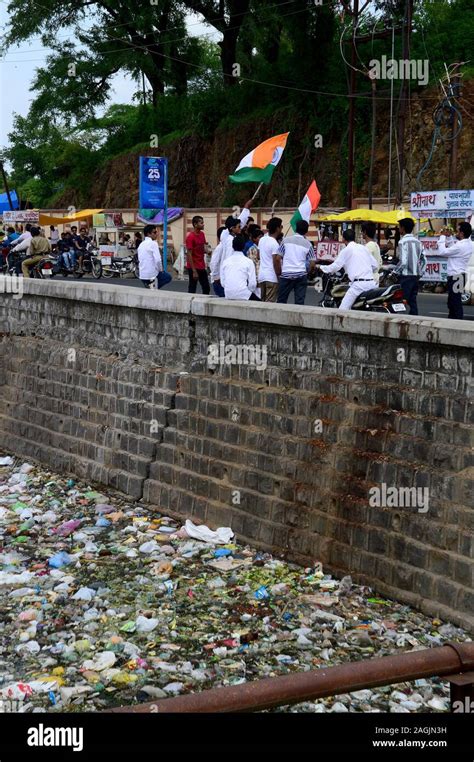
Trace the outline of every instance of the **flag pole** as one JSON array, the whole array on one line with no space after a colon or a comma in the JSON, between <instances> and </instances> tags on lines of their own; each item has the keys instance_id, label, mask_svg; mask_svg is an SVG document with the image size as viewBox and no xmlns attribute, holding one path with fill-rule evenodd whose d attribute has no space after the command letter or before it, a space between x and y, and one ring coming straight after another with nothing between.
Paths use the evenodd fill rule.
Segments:
<instances>
[{"instance_id":1,"label":"flag pole","mask_svg":"<svg viewBox=\"0 0 474 762\"><path fill-rule=\"evenodd\" d=\"M264 184L262 181L258 186L254 194L251 199L253 202L257 196Z\"/></svg>"}]
</instances>

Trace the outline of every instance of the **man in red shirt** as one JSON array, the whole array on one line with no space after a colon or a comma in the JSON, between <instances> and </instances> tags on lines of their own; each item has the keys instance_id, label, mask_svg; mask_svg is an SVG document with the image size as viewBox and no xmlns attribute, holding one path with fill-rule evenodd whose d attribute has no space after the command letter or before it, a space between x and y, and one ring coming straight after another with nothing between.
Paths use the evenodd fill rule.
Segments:
<instances>
[{"instance_id":1,"label":"man in red shirt","mask_svg":"<svg viewBox=\"0 0 474 762\"><path fill-rule=\"evenodd\" d=\"M193 231L188 233L185 241L187 261L186 267L188 272L189 282L188 293L196 293L197 283L199 281L204 295L209 295L210 291L210 287L205 260L205 250L207 244L204 232L204 219L200 216L194 216L192 220Z\"/></svg>"}]
</instances>

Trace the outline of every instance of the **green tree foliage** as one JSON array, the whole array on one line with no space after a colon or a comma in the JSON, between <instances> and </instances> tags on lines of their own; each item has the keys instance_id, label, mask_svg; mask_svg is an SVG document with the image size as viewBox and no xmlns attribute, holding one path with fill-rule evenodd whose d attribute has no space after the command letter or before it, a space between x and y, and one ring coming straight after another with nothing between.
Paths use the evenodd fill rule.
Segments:
<instances>
[{"instance_id":1,"label":"green tree foliage","mask_svg":"<svg viewBox=\"0 0 474 762\"><path fill-rule=\"evenodd\" d=\"M320 5L314 0L154 0L143 4L130 0L42 0L41 5L25 0L10 0L10 24L3 38L5 48L27 42L37 34L52 51L43 67L37 69L32 86L33 98L28 117L15 116L9 147L2 154L12 171L11 184L36 205L47 206L67 188L74 192L75 203L86 202L92 174L107 160L140 145L149 145L150 135L158 135L162 146L168 135L190 133L210 139L215 131L265 115L303 136L297 145L289 144L287 153L296 166L302 166L310 150L313 133L322 133L325 142L337 137L341 144L341 186L344 182L344 156L347 125L347 93L349 69L344 60L350 57L353 0L326 0ZM416 0L411 56L430 59L431 78L435 81L444 73L444 62L468 61L471 57L469 30L474 27L474 7L471 0ZM391 36L371 40L372 31L400 26L406 12L406 0L373 0L367 7L356 32L364 38L357 46L358 68L366 70L371 59L391 54ZM365 171L371 120L370 79L359 75L357 109L358 170ZM136 104L109 105L114 76L120 72L136 80ZM190 36L188 22L190 11L206 24L210 33L199 38ZM390 89L381 84L378 90L382 109ZM396 37L395 58L401 56L401 37ZM145 80L146 104L142 95L142 76Z\"/></svg>"}]
</instances>

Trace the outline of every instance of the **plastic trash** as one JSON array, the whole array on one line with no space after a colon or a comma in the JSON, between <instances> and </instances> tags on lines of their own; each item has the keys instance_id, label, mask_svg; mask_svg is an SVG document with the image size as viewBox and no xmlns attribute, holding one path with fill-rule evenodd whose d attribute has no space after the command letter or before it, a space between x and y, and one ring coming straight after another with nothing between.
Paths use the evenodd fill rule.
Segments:
<instances>
[{"instance_id":1,"label":"plastic trash","mask_svg":"<svg viewBox=\"0 0 474 762\"><path fill-rule=\"evenodd\" d=\"M94 596L96 595L96 591L93 589L85 587L82 587L72 596L73 600L84 601L91 601Z\"/></svg>"},{"instance_id":2,"label":"plastic trash","mask_svg":"<svg viewBox=\"0 0 474 762\"><path fill-rule=\"evenodd\" d=\"M219 558L232 555L232 551L230 549L224 548L219 548L214 552L214 556L215 558Z\"/></svg>"},{"instance_id":3,"label":"plastic trash","mask_svg":"<svg viewBox=\"0 0 474 762\"><path fill-rule=\"evenodd\" d=\"M30 572L26 571L18 573L11 573L3 571L0 574L0 586L9 586L22 585L28 582L32 579L34 575Z\"/></svg>"},{"instance_id":4,"label":"plastic trash","mask_svg":"<svg viewBox=\"0 0 474 762\"><path fill-rule=\"evenodd\" d=\"M115 653L111 651L105 651L96 655L95 659L91 660L86 660L83 665L84 668L92 671L99 672L109 668L113 666L116 662L117 658Z\"/></svg>"},{"instance_id":5,"label":"plastic trash","mask_svg":"<svg viewBox=\"0 0 474 762\"><path fill-rule=\"evenodd\" d=\"M184 530L188 536L210 544L228 544L234 535L234 533L230 527L221 527L214 531L205 525L195 525L192 521L187 520L184 526Z\"/></svg>"},{"instance_id":6,"label":"plastic trash","mask_svg":"<svg viewBox=\"0 0 474 762\"><path fill-rule=\"evenodd\" d=\"M72 558L65 552L60 552L49 558L48 563L51 567L58 569L72 562Z\"/></svg>"},{"instance_id":7,"label":"plastic trash","mask_svg":"<svg viewBox=\"0 0 474 762\"><path fill-rule=\"evenodd\" d=\"M150 554L154 552L159 549L159 546L157 542L153 540L140 544L139 549L140 553L146 554Z\"/></svg>"},{"instance_id":8,"label":"plastic trash","mask_svg":"<svg viewBox=\"0 0 474 762\"><path fill-rule=\"evenodd\" d=\"M136 628L138 632L150 632L154 630L159 625L159 620L155 618L147 618L143 616L139 616L136 620Z\"/></svg>"},{"instance_id":9,"label":"plastic trash","mask_svg":"<svg viewBox=\"0 0 474 762\"><path fill-rule=\"evenodd\" d=\"M214 687L335 665L469 638L469 634L447 622L424 615L404 603L378 598L371 588L354 584L349 578L336 579L313 566L306 568L274 558L271 554L232 541L229 527L224 542L203 541L207 528L198 527L193 538L171 518L115 492L99 493L79 480L70 481L39 466L21 470L22 462L12 457L12 464L0 468L0 591L4 591L0 649L2 665L1 698L9 691L16 696L22 711L105 711L112 706L125 706ZM342 712L337 702L352 712L446 712L449 705L449 686L437 677L357 692L293 706L291 712ZM105 518L106 528L95 524Z\"/></svg>"},{"instance_id":10,"label":"plastic trash","mask_svg":"<svg viewBox=\"0 0 474 762\"><path fill-rule=\"evenodd\" d=\"M81 525L82 521L80 520L72 520L64 523L57 528L52 530L55 533L61 536L65 537L71 534Z\"/></svg>"}]
</instances>

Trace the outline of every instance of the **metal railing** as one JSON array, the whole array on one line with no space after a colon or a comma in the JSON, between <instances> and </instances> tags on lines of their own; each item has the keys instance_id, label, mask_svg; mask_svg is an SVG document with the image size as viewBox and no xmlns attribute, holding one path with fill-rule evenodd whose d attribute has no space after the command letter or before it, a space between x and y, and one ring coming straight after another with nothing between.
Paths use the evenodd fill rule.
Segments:
<instances>
[{"instance_id":1,"label":"metal railing","mask_svg":"<svg viewBox=\"0 0 474 762\"><path fill-rule=\"evenodd\" d=\"M215 713L259 711L352 692L359 690L438 676L446 679L451 685L451 709L453 702L474 699L474 643L449 643L442 646L398 655L371 659L320 669L248 682L233 686L222 687L166 699L161 699L139 705L115 708L107 711L117 713Z\"/></svg>"}]
</instances>

